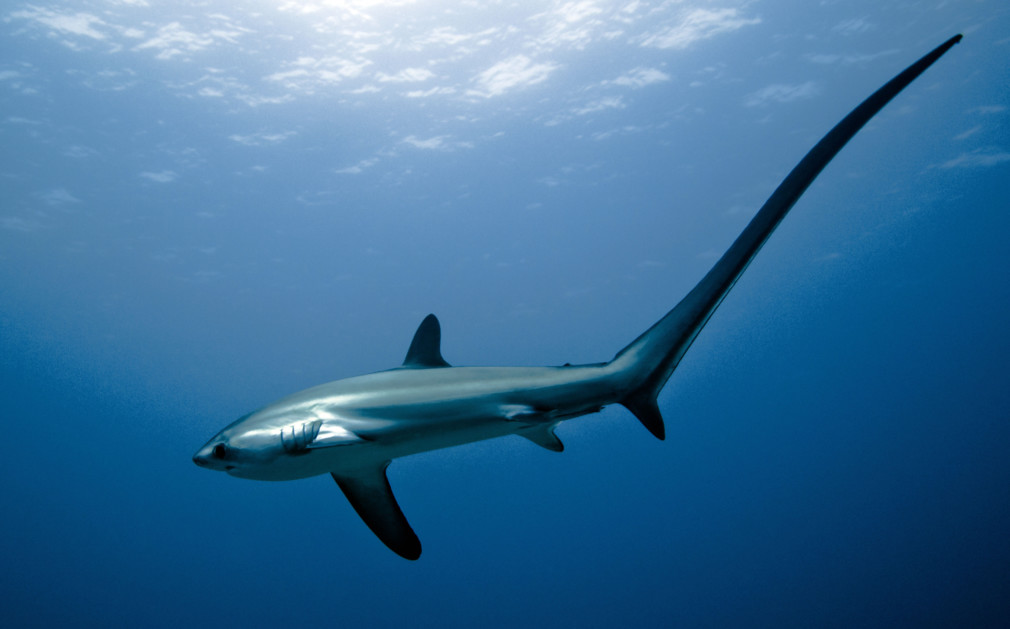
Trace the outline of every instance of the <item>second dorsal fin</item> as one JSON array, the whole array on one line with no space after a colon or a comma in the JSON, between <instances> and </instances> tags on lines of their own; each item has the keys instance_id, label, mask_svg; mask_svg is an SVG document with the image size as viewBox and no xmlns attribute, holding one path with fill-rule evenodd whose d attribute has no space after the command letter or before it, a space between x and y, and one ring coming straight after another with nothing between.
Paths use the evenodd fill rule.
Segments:
<instances>
[{"instance_id":1,"label":"second dorsal fin","mask_svg":"<svg viewBox=\"0 0 1010 629\"><path fill-rule=\"evenodd\" d=\"M414 336L403 364L404 368L424 368L447 367L451 366L443 358L440 352L440 339L441 335L439 322L435 314L428 314L421 323Z\"/></svg>"}]
</instances>

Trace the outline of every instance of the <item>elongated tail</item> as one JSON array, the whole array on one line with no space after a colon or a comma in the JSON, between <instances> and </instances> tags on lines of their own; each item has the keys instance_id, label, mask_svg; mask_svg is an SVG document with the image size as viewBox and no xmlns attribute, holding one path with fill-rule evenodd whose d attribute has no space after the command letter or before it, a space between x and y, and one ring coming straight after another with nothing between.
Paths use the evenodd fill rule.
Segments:
<instances>
[{"instance_id":1,"label":"elongated tail","mask_svg":"<svg viewBox=\"0 0 1010 629\"><path fill-rule=\"evenodd\" d=\"M631 382L631 391L622 402L659 440L665 438L665 429L657 403L657 396L696 337L763 245L794 204L823 169L856 133L893 98L962 38L958 34L927 54L880 88L851 112L814 146L782 182L723 256L690 293L657 323L617 354L610 364Z\"/></svg>"}]
</instances>

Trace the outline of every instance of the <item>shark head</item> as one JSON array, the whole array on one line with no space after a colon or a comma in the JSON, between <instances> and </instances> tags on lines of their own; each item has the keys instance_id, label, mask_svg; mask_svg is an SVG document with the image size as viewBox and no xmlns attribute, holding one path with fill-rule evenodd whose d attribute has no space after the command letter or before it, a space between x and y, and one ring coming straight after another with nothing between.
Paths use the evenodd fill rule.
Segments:
<instances>
[{"instance_id":1,"label":"shark head","mask_svg":"<svg viewBox=\"0 0 1010 629\"><path fill-rule=\"evenodd\" d=\"M273 405L241 417L209 440L193 457L194 463L205 468L225 472L232 476L256 480L289 480L313 476L330 471L333 458L332 449L336 446L345 446L363 442L355 434L343 426L340 418L323 412L316 408L305 408L282 403Z\"/></svg>"},{"instance_id":2,"label":"shark head","mask_svg":"<svg viewBox=\"0 0 1010 629\"><path fill-rule=\"evenodd\" d=\"M193 461L199 466L218 471L231 472L238 467L238 457L242 452L230 444L227 438L221 435L217 435L201 448L193 457Z\"/></svg>"},{"instance_id":3,"label":"shark head","mask_svg":"<svg viewBox=\"0 0 1010 629\"><path fill-rule=\"evenodd\" d=\"M202 467L218 471L223 471L232 476L255 479L262 478L265 471L286 454L279 430L267 430L258 412L244 416L227 427L212 438L193 456L193 462Z\"/></svg>"}]
</instances>

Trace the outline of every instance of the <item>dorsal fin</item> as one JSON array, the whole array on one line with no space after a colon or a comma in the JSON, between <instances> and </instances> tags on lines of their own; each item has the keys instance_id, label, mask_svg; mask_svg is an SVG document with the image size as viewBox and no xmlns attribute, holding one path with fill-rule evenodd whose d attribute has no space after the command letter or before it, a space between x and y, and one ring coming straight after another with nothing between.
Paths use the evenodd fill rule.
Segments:
<instances>
[{"instance_id":1,"label":"dorsal fin","mask_svg":"<svg viewBox=\"0 0 1010 629\"><path fill-rule=\"evenodd\" d=\"M441 335L439 322L435 314L428 314L421 323L414 336L402 366L408 368L424 368L447 367L451 366L443 358L440 352L440 339Z\"/></svg>"}]
</instances>

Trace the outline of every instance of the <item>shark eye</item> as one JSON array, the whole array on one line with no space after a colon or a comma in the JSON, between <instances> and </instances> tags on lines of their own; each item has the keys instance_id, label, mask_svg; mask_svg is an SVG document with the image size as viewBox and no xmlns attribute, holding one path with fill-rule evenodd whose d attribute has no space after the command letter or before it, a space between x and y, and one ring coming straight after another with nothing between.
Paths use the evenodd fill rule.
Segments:
<instances>
[{"instance_id":1,"label":"shark eye","mask_svg":"<svg viewBox=\"0 0 1010 629\"><path fill-rule=\"evenodd\" d=\"M218 443L220 444L215 445L213 449L213 457L220 459L224 459L226 452L226 445Z\"/></svg>"}]
</instances>

